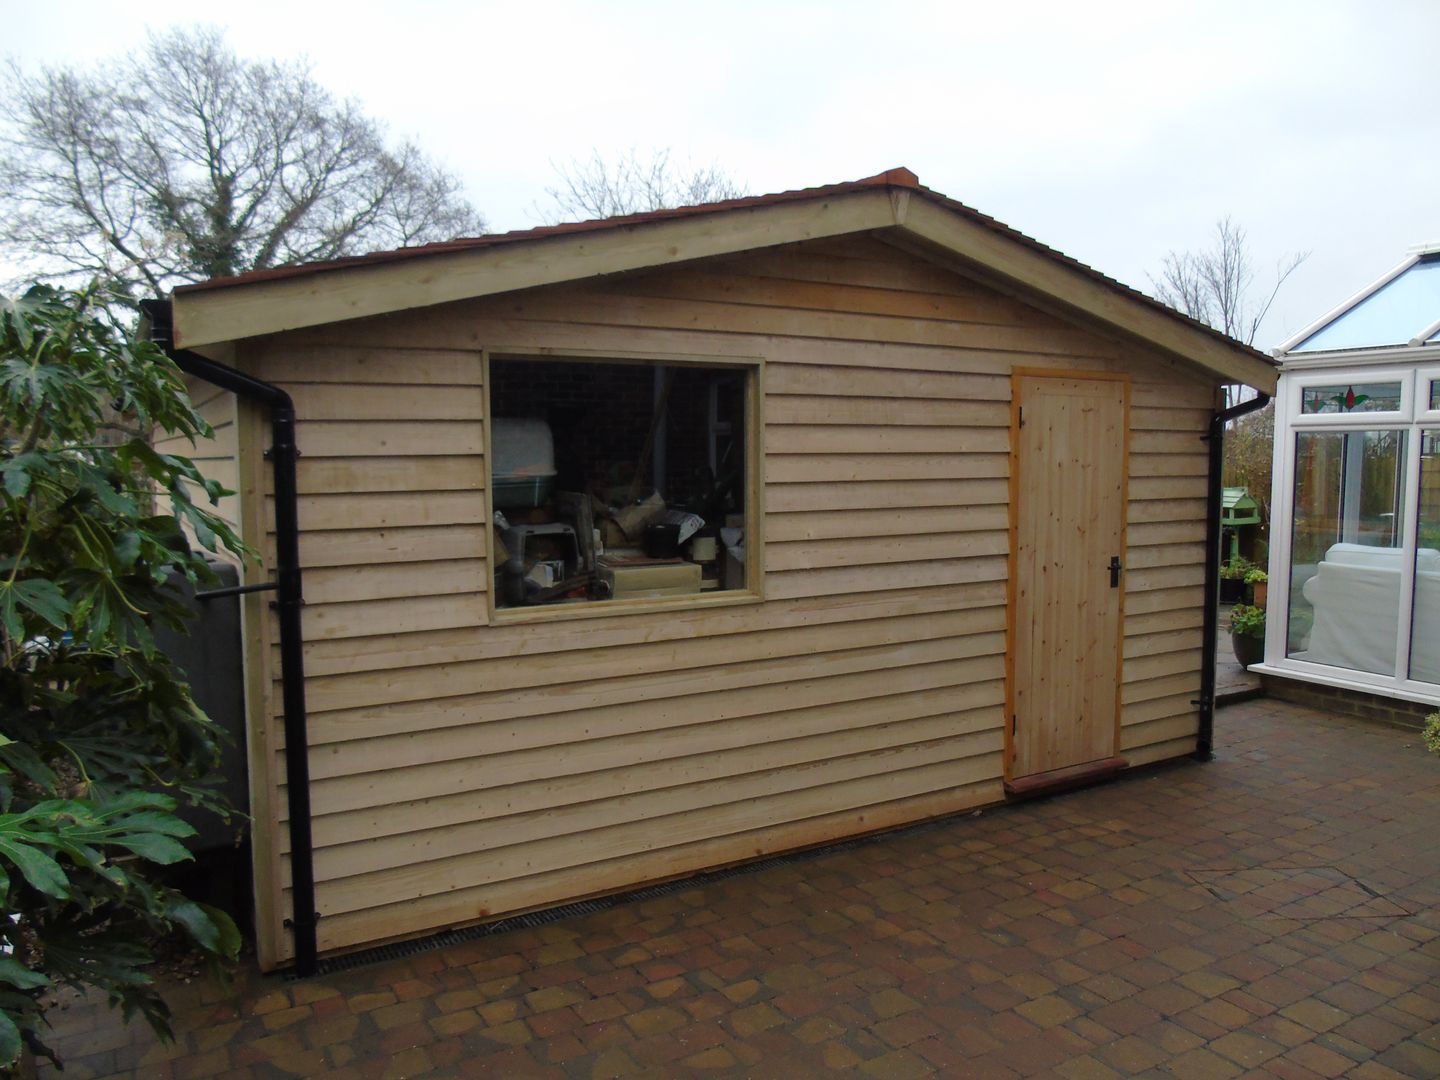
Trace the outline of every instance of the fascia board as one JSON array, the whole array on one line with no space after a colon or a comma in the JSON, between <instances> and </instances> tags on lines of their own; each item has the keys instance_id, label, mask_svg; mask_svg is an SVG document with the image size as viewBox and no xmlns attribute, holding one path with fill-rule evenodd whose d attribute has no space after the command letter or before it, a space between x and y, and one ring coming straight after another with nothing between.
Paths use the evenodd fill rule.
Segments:
<instances>
[{"instance_id":1,"label":"fascia board","mask_svg":"<svg viewBox=\"0 0 1440 1080\"><path fill-rule=\"evenodd\" d=\"M176 345L190 348L508 292L893 226L905 207L879 188L819 198L625 226L366 266L340 268L279 280L248 283L176 295L172 301Z\"/></svg>"},{"instance_id":2,"label":"fascia board","mask_svg":"<svg viewBox=\"0 0 1440 1080\"><path fill-rule=\"evenodd\" d=\"M1420 255L1415 253L1403 261L1387 273L1353 295L1301 330L1272 351L1273 355L1282 357L1296 347L1347 312L1380 290L1419 261Z\"/></svg>"},{"instance_id":3,"label":"fascia board","mask_svg":"<svg viewBox=\"0 0 1440 1080\"><path fill-rule=\"evenodd\" d=\"M1213 336L1121 294L1109 286L946 209L918 199L912 200L900 228L918 239L943 248L1018 286L1022 294L1033 293L1089 319L1101 322L1222 377L1273 395L1279 371L1266 361L1231 348Z\"/></svg>"},{"instance_id":4,"label":"fascia board","mask_svg":"<svg viewBox=\"0 0 1440 1080\"><path fill-rule=\"evenodd\" d=\"M1340 350L1324 352L1290 354L1281 358L1283 372L1295 372L1327 368L1355 368L1360 369L1379 366L1391 367L1430 363L1440 359L1440 343L1417 346L1389 346L1356 350Z\"/></svg>"}]
</instances>

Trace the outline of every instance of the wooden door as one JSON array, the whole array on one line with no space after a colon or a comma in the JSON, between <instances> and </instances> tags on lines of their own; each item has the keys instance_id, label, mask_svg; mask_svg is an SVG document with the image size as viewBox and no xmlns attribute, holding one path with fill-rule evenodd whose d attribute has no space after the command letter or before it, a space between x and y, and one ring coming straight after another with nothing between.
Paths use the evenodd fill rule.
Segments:
<instances>
[{"instance_id":1,"label":"wooden door","mask_svg":"<svg viewBox=\"0 0 1440 1080\"><path fill-rule=\"evenodd\" d=\"M1093 763L1117 763L1121 641L1124 585L1124 555L1127 485L1128 381L1113 377L1016 374L1014 381L1015 398L1012 463L1014 469L1011 598L1011 721L1008 779L1078 771Z\"/></svg>"}]
</instances>

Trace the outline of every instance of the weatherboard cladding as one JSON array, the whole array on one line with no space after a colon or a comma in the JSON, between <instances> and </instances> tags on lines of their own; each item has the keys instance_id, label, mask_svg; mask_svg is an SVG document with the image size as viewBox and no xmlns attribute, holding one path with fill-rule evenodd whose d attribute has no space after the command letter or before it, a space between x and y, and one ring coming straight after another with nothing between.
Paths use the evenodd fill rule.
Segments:
<instances>
[{"instance_id":1,"label":"weatherboard cladding","mask_svg":"<svg viewBox=\"0 0 1440 1080\"><path fill-rule=\"evenodd\" d=\"M320 948L336 950L541 906L993 802L1002 797L1011 368L1020 367L1126 372L1133 380L1121 751L1136 765L1192 751L1200 676L1206 457L1201 439L1215 401L1212 382L1161 355L1119 346L871 238L794 245L616 280L542 289L293 332L240 344L237 363L292 393L299 413L301 546L306 586L305 632ZM764 358L764 603L535 624L489 625L481 348ZM271 968L290 956L280 699L275 658L258 649L271 681L253 741L262 963Z\"/></svg>"}]
</instances>

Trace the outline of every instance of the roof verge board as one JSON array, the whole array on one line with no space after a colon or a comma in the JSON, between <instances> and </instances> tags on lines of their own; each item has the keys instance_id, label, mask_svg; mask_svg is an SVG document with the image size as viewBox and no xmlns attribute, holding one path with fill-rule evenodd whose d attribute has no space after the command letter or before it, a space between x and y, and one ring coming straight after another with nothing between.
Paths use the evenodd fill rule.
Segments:
<instances>
[{"instance_id":1,"label":"roof verge board","mask_svg":"<svg viewBox=\"0 0 1440 1080\"><path fill-rule=\"evenodd\" d=\"M1276 376L1272 359L958 202L921 186L914 173L900 167L857 181L670 210L452 241L332 261L266 270L177 288L172 301L177 344L191 349L312 326L817 239L876 232L956 265L1020 297L1043 300L1048 309L1153 346L1225 379L1273 392Z\"/></svg>"}]
</instances>

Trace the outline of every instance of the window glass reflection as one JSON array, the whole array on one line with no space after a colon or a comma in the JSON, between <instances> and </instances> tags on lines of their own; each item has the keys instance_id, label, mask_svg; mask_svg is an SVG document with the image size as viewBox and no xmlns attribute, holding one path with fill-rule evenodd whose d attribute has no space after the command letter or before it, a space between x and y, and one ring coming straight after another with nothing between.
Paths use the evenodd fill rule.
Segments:
<instances>
[{"instance_id":1,"label":"window glass reflection","mask_svg":"<svg viewBox=\"0 0 1440 1080\"><path fill-rule=\"evenodd\" d=\"M1296 659L1394 676L1403 554L1401 539L1406 431L1373 430L1360 432L1305 432L1297 433L1290 600L1285 654Z\"/></svg>"},{"instance_id":2,"label":"window glass reflection","mask_svg":"<svg viewBox=\"0 0 1440 1080\"><path fill-rule=\"evenodd\" d=\"M1410 678L1440 684L1440 430L1426 430L1421 433L1421 450L1414 603L1411 630ZM1435 390L1432 382L1432 403Z\"/></svg>"}]
</instances>

